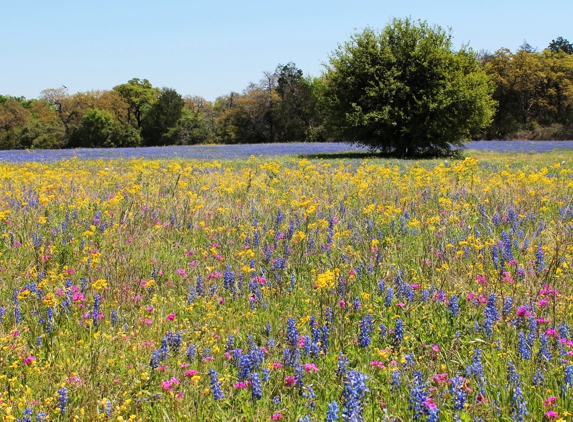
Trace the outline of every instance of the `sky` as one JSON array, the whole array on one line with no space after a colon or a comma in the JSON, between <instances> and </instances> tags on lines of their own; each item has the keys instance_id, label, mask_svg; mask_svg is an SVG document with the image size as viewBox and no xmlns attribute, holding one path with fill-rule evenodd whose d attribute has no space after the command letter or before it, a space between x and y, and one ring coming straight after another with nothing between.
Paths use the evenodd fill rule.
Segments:
<instances>
[{"instance_id":1,"label":"sky","mask_svg":"<svg viewBox=\"0 0 573 422\"><path fill-rule=\"evenodd\" d=\"M258 82L266 71L274 71L278 64L294 63L308 75L319 76L331 52L357 32L367 27L382 29L393 17L419 19L451 30L456 48L466 43L475 50L494 51L504 46L515 52L526 40L532 47L542 50L554 39L561 36L573 42L573 0L448 0L439 1L421 0L233 0L100 0L96 2L80 0L0 0L0 94L38 98L44 89L66 86L70 93L85 91L110 89L133 78L148 79L154 86L173 88L182 95L199 95L211 101L232 91L242 92L250 82Z\"/></svg>"}]
</instances>

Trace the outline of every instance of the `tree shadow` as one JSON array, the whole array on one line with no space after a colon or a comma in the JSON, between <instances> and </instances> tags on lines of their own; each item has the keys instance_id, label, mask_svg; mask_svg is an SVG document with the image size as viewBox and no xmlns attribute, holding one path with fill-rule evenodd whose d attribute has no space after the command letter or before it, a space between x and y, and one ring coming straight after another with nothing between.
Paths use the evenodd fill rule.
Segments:
<instances>
[{"instance_id":1,"label":"tree shadow","mask_svg":"<svg viewBox=\"0 0 573 422\"><path fill-rule=\"evenodd\" d=\"M392 153L376 151L354 151L331 153L321 153L299 154L296 156L301 159L368 159L372 158L385 159L417 160L445 159L443 158L454 159L458 159L463 158L462 152L458 150L454 151L451 151L447 154L439 155L421 154L410 156L402 156Z\"/></svg>"}]
</instances>

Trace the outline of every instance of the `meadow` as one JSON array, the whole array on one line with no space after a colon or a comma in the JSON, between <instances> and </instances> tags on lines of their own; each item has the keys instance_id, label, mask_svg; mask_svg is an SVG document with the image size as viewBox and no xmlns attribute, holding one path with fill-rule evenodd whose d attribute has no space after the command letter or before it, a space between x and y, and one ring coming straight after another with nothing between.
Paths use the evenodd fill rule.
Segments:
<instances>
[{"instance_id":1,"label":"meadow","mask_svg":"<svg viewBox=\"0 0 573 422\"><path fill-rule=\"evenodd\" d=\"M0 415L6 421L159 421L409 421L573 421L573 151L561 150L539 154L468 150L463 159L416 161L287 156L224 159L170 158L63 159L43 162L0 162Z\"/></svg>"}]
</instances>

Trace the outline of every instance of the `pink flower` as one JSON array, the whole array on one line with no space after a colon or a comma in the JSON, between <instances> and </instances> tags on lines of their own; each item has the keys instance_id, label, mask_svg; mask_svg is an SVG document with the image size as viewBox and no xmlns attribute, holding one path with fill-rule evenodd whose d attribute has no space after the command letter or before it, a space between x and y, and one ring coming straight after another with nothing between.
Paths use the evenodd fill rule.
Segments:
<instances>
[{"instance_id":1,"label":"pink flower","mask_svg":"<svg viewBox=\"0 0 573 422\"><path fill-rule=\"evenodd\" d=\"M276 362L272 364L272 368L275 370L279 368L283 367L283 365L281 363L277 362Z\"/></svg>"},{"instance_id":2,"label":"pink flower","mask_svg":"<svg viewBox=\"0 0 573 422\"><path fill-rule=\"evenodd\" d=\"M180 269L176 270L177 273L183 276L187 275L186 274L185 270L183 269Z\"/></svg>"},{"instance_id":3,"label":"pink flower","mask_svg":"<svg viewBox=\"0 0 573 422\"><path fill-rule=\"evenodd\" d=\"M181 365L181 369L182 367L183 369L188 367L191 366L187 363L182 363Z\"/></svg>"},{"instance_id":4,"label":"pink flower","mask_svg":"<svg viewBox=\"0 0 573 422\"><path fill-rule=\"evenodd\" d=\"M24 365L30 365L37 359L33 356L28 356L30 357L26 357L23 362Z\"/></svg>"},{"instance_id":5,"label":"pink flower","mask_svg":"<svg viewBox=\"0 0 573 422\"><path fill-rule=\"evenodd\" d=\"M308 373L317 372L319 371L319 368L314 364L304 364L303 366L305 371Z\"/></svg>"},{"instance_id":6,"label":"pink flower","mask_svg":"<svg viewBox=\"0 0 573 422\"><path fill-rule=\"evenodd\" d=\"M167 315L166 319L170 321L173 321L174 320L176 315L175 313L170 313L172 314Z\"/></svg>"},{"instance_id":7,"label":"pink flower","mask_svg":"<svg viewBox=\"0 0 573 422\"><path fill-rule=\"evenodd\" d=\"M199 372L196 370L187 370L189 371L185 371L183 375L184 377L188 377L190 378L196 375Z\"/></svg>"},{"instance_id":8,"label":"pink flower","mask_svg":"<svg viewBox=\"0 0 573 422\"><path fill-rule=\"evenodd\" d=\"M438 352L440 351L438 350L440 350L438 346L434 344L432 344L431 347L433 351Z\"/></svg>"},{"instance_id":9,"label":"pink flower","mask_svg":"<svg viewBox=\"0 0 573 422\"><path fill-rule=\"evenodd\" d=\"M285 379L285 386L289 387L295 384L296 380L297 379L293 376L287 376Z\"/></svg>"},{"instance_id":10,"label":"pink flower","mask_svg":"<svg viewBox=\"0 0 573 422\"><path fill-rule=\"evenodd\" d=\"M530 313L525 306L521 306L517 309L516 314L519 317L526 316L524 317L529 317L530 315Z\"/></svg>"},{"instance_id":11,"label":"pink flower","mask_svg":"<svg viewBox=\"0 0 573 422\"><path fill-rule=\"evenodd\" d=\"M235 389L245 389L249 387L248 383L244 382L238 382L232 387Z\"/></svg>"},{"instance_id":12,"label":"pink flower","mask_svg":"<svg viewBox=\"0 0 573 422\"><path fill-rule=\"evenodd\" d=\"M378 361L374 361L370 363L370 365L378 369L384 369L385 367L385 366L382 362Z\"/></svg>"},{"instance_id":13,"label":"pink flower","mask_svg":"<svg viewBox=\"0 0 573 422\"><path fill-rule=\"evenodd\" d=\"M548 411L547 413L546 411L544 415L548 418L558 418L559 416L557 412L553 411Z\"/></svg>"},{"instance_id":14,"label":"pink flower","mask_svg":"<svg viewBox=\"0 0 573 422\"><path fill-rule=\"evenodd\" d=\"M544 405L546 407L547 407L553 404L558 398L557 396L551 396L545 400Z\"/></svg>"},{"instance_id":15,"label":"pink flower","mask_svg":"<svg viewBox=\"0 0 573 422\"><path fill-rule=\"evenodd\" d=\"M339 302L339 305L342 309L345 305L345 302L346 301L342 300Z\"/></svg>"},{"instance_id":16,"label":"pink flower","mask_svg":"<svg viewBox=\"0 0 573 422\"><path fill-rule=\"evenodd\" d=\"M486 285L488 284L485 276L481 274L478 274L476 277L477 283L479 284Z\"/></svg>"},{"instance_id":17,"label":"pink flower","mask_svg":"<svg viewBox=\"0 0 573 422\"><path fill-rule=\"evenodd\" d=\"M274 414L271 418L272 421L274 421L282 418L283 417L281 413L278 413Z\"/></svg>"},{"instance_id":18,"label":"pink flower","mask_svg":"<svg viewBox=\"0 0 573 422\"><path fill-rule=\"evenodd\" d=\"M84 302L85 300L85 298L83 294L81 293L76 293L72 296L72 300L75 302Z\"/></svg>"}]
</instances>

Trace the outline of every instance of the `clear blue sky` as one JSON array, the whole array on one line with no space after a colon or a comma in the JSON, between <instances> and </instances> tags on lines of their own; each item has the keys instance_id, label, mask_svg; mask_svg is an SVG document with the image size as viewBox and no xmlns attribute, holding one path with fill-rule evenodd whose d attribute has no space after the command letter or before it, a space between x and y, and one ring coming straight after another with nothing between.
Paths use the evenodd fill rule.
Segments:
<instances>
[{"instance_id":1,"label":"clear blue sky","mask_svg":"<svg viewBox=\"0 0 573 422\"><path fill-rule=\"evenodd\" d=\"M467 43L475 50L491 50L506 47L514 51L526 40L532 46L543 50L553 38L561 36L573 42L573 0L446 0L440 1L418 0L293 0L289 1L255 0L103 0L95 1L73 0L0 0L0 94L36 98L41 90L66 85L71 93L96 89L110 89L135 77L149 79L154 86L175 88L181 95L200 95L210 100L233 91L241 92L250 81L259 82L263 71L273 71L278 64L292 61L307 74L318 76L331 51L364 27L382 28L393 17L409 17L451 28L456 46Z\"/></svg>"}]
</instances>

